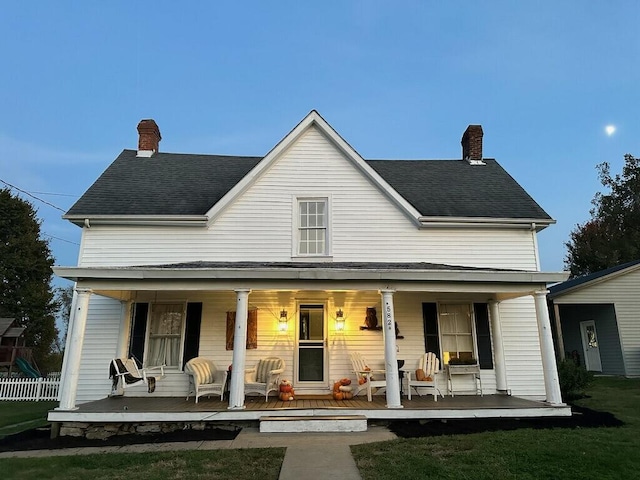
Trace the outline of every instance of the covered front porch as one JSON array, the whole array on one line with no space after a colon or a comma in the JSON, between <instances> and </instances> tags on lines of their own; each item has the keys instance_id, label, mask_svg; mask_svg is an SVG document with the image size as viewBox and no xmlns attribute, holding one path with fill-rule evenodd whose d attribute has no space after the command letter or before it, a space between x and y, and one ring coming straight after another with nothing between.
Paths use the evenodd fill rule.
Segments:
<instances>
[{"instance_id":1,"label":"covered front porch","mask_svg":"<svg viewBox=\"0 0 640 480\"><path fill-rule=\"evenodd\" d=\"M294 264L197 264L147 267L58 269L57 273L77 282L66 354L60 407L50 414L50 421L103 421L107 418L153 418L157 421L255 420L268 411L299 415L328 411L331 415L356 414L372 419L411 418L472 418L478 416L537 416L569 414L560 396L546 300L546 282L556 280L557 274L421 264ZM111 359L130 355L137 340L146 360L160 342L152 339L153 305L184 305L176 335L173 362L154 394L148 394L144 388L128 392L122 400L140 407L117 409L118 399L93 401L110 392L106 369ZM407 401L400 392L399 358L411 369L425 351L437 352L445 366L450 355L467 354L479 361L485 396L447 398L434 402L432 397ZM195 356L211 358L220 369L233 365L228 382L229 400L193 405L178 400L187 393L187 376L182 371L185 359ZM287 367L282 377L293 380L297 399L292 402L259 402L244 393L245 369L260 359L275 356L283 358ZM323 398L335 380L355 376L349 358L352 352L365 353L372 367L386 370L386 393L369 402L359 397L346 403ZM303 312L318 312L318 338L303 335ZM196 354L187 358L191 310L197 312ZM247 319L251 310L257 311L255 346L249 350ZM364 313L373 305L381 321L378 328L363 328ZM466 330L451 330L461 312ZM280 331L283 310L291 320L286 330ZM234 335L229 337L229 312L235 317ZM140 322L149 328L140 334L135 327ZM345 317L338 329L338 311ZM301 367L319 367L310 374ZM481 365L483 351L489 364ZM523 404L529 400L547 400ZM76 401L79 391L84 398Z\"/></svg>"}]
</instances>

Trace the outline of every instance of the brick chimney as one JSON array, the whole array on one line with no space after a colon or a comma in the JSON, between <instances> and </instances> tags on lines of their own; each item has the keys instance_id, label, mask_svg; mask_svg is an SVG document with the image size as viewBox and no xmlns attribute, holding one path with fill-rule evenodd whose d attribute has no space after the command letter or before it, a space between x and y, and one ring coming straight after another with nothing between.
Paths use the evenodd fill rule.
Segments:
<instances>
[{"instance_id":1,"label":"brick chimney","mask_svg":"<svg viewBox=\"0 0 640 480\"><path fill-rule=\"evenodd\" d=\"M162 138L157 123L152 119L143 119L138 124L137 128L139 135L138 150L137 157L150 157L158 151L159 143Z\"/></svg>"},{"instance_id":2,"label":"brick chimney","mask_svg":"<svg viewBox=\"0 0 640 480\"><path fill-rule=\"evenodd\" d=\"M482 145L483 137L482 125L469 125L463 135L461 140L462 148L462 154L463 160L467 160L472 165L482 165L485 163L482 161L483 155L483 149Z\"/></svg>"}]
</instances>

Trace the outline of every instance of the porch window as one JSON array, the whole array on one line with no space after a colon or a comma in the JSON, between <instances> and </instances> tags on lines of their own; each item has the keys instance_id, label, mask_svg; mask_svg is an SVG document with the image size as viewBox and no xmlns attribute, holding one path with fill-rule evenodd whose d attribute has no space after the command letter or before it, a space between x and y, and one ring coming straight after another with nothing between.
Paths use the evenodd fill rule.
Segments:
<instances>
[{"instance_id":1,"label":"porch window","mask_svg":"<svg viewBox=\"0 0 640 480\"><path fill-rule=\"evenodd\" d=\"M473 358L477 360L481 369L493 369L491 337L489 322L488 305L484 303L464 304L449 304L423 303L423 309L425 352L435 352L444 366L453 358L464 360Z\"/></svg>"},{"instance_id":2,"label":"porch window","mask_svg":"<svg viewBox=\"0 0 640 480\"><path fill-rule=\"evenodd\" d=\"M199 355L200 334L202 311L202 302L190 302L186 304L180 303L158 303L154 304L144 303L136 303L133 308L130 338L129 356L133 358L138 362L140 367L162 365L178 367L182 356L182 367L189 360Z\"/></svg>"},{"instance_id":3,"label":"porch window","mask_svg":"<svg viewBox=\"0 0 640 480\"><path fill-rule=\"evenodd\" d=\"M298 254L307 256L322 255L328 255L327 229L328 219L328 203L326 198L320 199L298 199Z\"/></svg>"},{"instance_id":4,"label":"porch window","mask_svg":"<svg viewBox=\"0 0 640 480\"><path fill-rule=\"evenodd\" d=\"M153 304L149 321L150 327L149 332L148 355L150 365L155 365L178 366L180 359L180 349L182 341L183 322L184 312L184 304Z\"/></svg>"},{"instance_id":5,"label":"porch window","mask_svg":"<svg viewBox=\"0 0 640 480\"><path fill-rule=\"evenodd\" d=\"M466 304L441 304L439 314L442 343L442 351L444 363L448 364L450 360L454 359L465 360L476 358L474 344L470 305Z\"/></svg>"}]
</instances>

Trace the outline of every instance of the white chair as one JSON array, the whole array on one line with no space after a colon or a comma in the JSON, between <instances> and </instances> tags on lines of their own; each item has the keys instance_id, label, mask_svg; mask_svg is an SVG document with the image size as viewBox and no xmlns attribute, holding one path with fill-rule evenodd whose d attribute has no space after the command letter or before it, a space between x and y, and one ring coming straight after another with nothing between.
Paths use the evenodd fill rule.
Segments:
<instances>
[{"instance_id":1,"label":"white chair","mask_svg":"<svg viewBox=\"0 0 640 480\"><path fill-rule=\"evenodd\" d=\"M358 393L365 389L367 390L367 398L370 403L372 400L372 388L382 389L380 390L386 389L385 370L383 369L371 369L365 358L358 352L354 352L350 354L353 370L358 380L358 386L354 395L358 395ZM360 384L360 379L364 380L364 384Z\"/></svg>"},{"instance_id":2,"label":"white chair","mask_svg":"<svg viewBox=\"0 0 640 480\"><path fill-rule=\"evenodd\" d=\"M123 390L141 384L146 384L148 388L148 393L154 393L156 384L156 377L147 375L147 373L159 369L161 377L164 377L164 365L156 367L152 367L139 369L136 361L132 358L125 359L117 358L111 360L110 369L110 377L112 380L112 395L118 395L118 382Z\"/></svg>"},{"instance_id":3,"label":"white chair","mask_svg":"<svg viewBox=\"0 0 640 480\"><path fill-rule=\"evenodd\" d=\"M186 400L193 394L195 395L195 403L198 403L199 397L203 396L220 395L220 400L224 399L224 391L228 374L228 370L218 370L213 361L202 357L197 357L188 361L185 366L185 371L189 376L189 389Z\"/></svg>"},{"instance_id":4,"label":"white chair","mask_svg":"<svg viewBox=\"0 0 640 480\"><path fill-rule=\"evenodd\" d=\"M268 357L260 360L254 367L245 370L245 383L244 387L245 393L260 393L265 395L265 401L268 401L268 396L271 391L279 392L280 375L284 372L285 366L285 362L281 358L275 357Z\"/></svg>"},{"instance_id":5,"label":"white chair","mask_svg":"<svg viewBox=\"0 0 640 480\"><path fill-rule=\"evenodd\" d=\"M406 378L408 399L411 400L411 387L415 388L416 392L421 396L420 389L428 389L429 394L433 394L435 402L439 394L443 396L438 387L438 379L440 372L440 362L436 355L432 352L427 352L421 356L418 362L417 370L413 370L403 369ZM424 378L418 379L416 373L418 370L422 370Z\"/></svg>"}]
</instances>

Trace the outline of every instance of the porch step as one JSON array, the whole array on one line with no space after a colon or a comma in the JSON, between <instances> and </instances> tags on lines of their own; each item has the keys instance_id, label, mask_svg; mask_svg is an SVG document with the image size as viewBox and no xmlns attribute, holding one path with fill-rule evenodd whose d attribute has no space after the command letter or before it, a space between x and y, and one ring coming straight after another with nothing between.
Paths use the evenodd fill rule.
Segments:
<instances>
[{"instance_id":1,"label":"porch step","mask_svg":"<svg viewBox=\"0 0 640 480\"><path fill-rule=\"evenodd\" d=\"M260 418L260 432L267 433L291 433L314 432L360 432L367 431L367 420L365 416L361 415L353 415L349 416L264 416Z\"/></svg>"}]
</instances>

